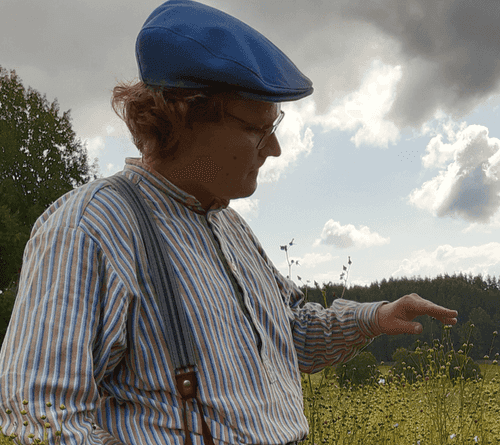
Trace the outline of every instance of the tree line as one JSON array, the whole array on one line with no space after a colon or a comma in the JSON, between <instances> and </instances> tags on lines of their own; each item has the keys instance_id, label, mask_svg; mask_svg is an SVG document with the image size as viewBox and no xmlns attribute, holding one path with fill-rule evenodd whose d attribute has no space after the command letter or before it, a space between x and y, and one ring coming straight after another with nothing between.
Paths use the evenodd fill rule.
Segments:
<instances>
[{"instance_id":1,"label":"tree line","mask_svg":"<svg viewBox=\"0 0 500 445\"><path fill-rule=\"evenodd\" d=\"M482 360L489 353L493 343L492 355L500 351L495 332L500 330L500 280L494 277L459 273L451 276L447 274L431 278L411 277L384 279L380 282L376 281L367 286L352 286L345 291L343 298L359 302L394 301L407 294L414 293L439 305L458 311L457 324L449 331L454 348L458 351L467 340L473 344L469 356L475 360ZM372 353L378 361L390 362L393 354L398 348L412 349L418 340L422 343L433 344L433 340L442 338L442 323L426 315L414 319L423 325L423 333L419 335L408 334L393 336L383 335L376 338L365 350ZM307 297L307 301L314 302L329 306L334 300L342 295L344 285L331 282L320 287L316 282L315 288L305 285L300 288Z\"/></svg>"}]
</instances>

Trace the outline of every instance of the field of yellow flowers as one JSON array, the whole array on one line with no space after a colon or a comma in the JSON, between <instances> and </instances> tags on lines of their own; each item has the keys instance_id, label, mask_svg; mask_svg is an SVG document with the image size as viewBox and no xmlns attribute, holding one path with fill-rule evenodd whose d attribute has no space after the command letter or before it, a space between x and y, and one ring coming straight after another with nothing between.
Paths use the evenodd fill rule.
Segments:
<instances>
[{"instance_id":1,"label":"field of yellow flowers","mask_svg":"<svg viewBox=\"0 0 500 445\"><path fill-rule=\"evenodd\" d=\"M377 384L358 387L339 387L336 379L328 378L324 372L311 376L303 375L304 404L305 412L310 424L310 434L304 445L336 444L369 445L395 444L399 445L486 444L500 444L500 384L496 365L480 365L484 379L459 380L455 383L443 373L421 378L411 386L403 379L395 376L392 380L381 378Z\"/></svg>"}]
</instances>

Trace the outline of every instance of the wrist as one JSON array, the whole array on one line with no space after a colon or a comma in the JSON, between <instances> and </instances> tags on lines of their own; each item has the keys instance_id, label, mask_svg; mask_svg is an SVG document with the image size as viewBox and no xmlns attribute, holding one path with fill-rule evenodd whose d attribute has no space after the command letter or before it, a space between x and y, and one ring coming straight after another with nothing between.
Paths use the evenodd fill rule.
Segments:
<instances>
[{"instance_id":1,"label":"wrist","mask_svg":"<svg viewBox=\"0 0 500 445\"><path fill-rule=\"evenodd\" d=\"M383 302L378 308L376 313L374 327L374 333L375 331L377 336L378 336L383 334L382 327L384 318L384 314L383 314L386 309L385 308L389 302Z\"/></svg>"}]
</instances>

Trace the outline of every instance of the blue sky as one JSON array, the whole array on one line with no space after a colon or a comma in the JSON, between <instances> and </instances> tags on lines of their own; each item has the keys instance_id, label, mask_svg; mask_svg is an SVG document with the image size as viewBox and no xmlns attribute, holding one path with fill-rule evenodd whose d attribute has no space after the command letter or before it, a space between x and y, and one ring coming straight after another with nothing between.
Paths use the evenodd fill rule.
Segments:
<instances>
[{"instance_id":1,"label":"blue sky","mask_svg":"<svg viewBox=\"0 0 500 445\"><path fill-rule=\"evenodd\" d=\"M259 187L253 196L230 203L247 220L275 264L285 276L289 271L281 246L295 239L288 255L301 265L293 267L291 278L321 282L337 282L349 255L352 261L349 283L363 285L389 277L462 273L500 275L500 8L495 0L470 1L381 0L376 2L295 2L271 0L267 2L219 1L211 0L204 3L226 11L259 30L284 51L313 82L316 93L301 101L282 104L286 117L277 133L282 147L281 158L269 158L259 174ZM111 90L118 81L137 78L134 50L135 39L145 19L161 2L119 0L29 4L24 1L6 0L0 20L0 62L5 69L15 69L25 85L47 94L49 102L57 98L62 111L70 109L75 132L87 146L92 157L97 157L103 177L121 170L126 157L138 155L122 122L114 114L109 104Z\"/></svg>"}]
</instances>

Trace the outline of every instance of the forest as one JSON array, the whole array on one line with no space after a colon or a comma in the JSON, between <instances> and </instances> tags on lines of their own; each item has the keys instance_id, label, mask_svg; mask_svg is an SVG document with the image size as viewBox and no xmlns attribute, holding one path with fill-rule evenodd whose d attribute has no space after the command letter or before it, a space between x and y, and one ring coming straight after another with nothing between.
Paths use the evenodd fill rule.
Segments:
<instances>
[{"instance_id":1,"label":"forest","mask_svg":"<svg viewBox=\"0 0 500 445\"><path fill-rule=\"evenodd\" d=\"M500 351L495 332L500 330L500 280L494 277L459 273L452 276L446 274L431 278L411 277L383 279L368 286L352 286L345 290L343 298L359 302L394 301L405 295L414 293L439 305L459 311L458 322L450 331L453 345L456 350L468 339L474 344L469 356L475 360L483 360L486 355ZM376 338L365 350L372 353L378 361L390 362L397 348L413 348L418 340L432 345L433 339L441 339L443 323L428 316L422 316L415 319L423 325L423 333L418 335L409 334L393 336L383 335ZM334 299L342 297L343 285L331 283L313 287L304 285L299 288L307 297L307 301L320 303L330 305Z\"/></svg>"}]
</instances>

